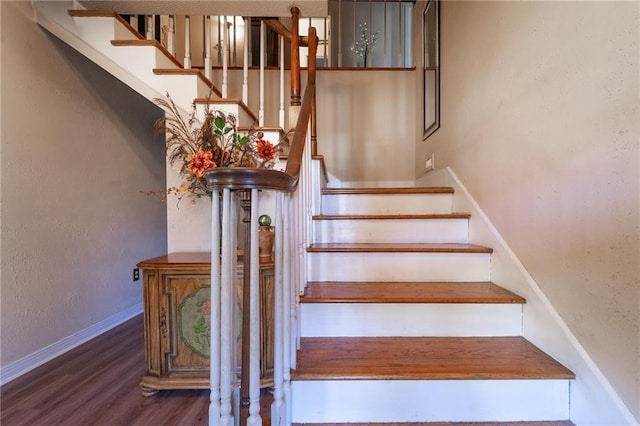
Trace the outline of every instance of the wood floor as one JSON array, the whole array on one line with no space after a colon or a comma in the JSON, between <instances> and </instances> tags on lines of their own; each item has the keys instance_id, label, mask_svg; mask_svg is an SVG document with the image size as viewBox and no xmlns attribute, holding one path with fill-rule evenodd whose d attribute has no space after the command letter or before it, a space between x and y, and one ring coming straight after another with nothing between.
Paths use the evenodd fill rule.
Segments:
<instances>
[{"instance_id":1,"label":"wood floor","mask_svg":"<svg viewBox=\"0 0 640 426\"><path fill-rule=\"evenodd\" d=\"M101 425L116 426L142 425L157 426L199 426L208 424L209 390L185 390L163 391L154 396L146 398L142 397L139 383L144 372L143 335L143 321L139 316L9 383L0 388L0 425L5 426L97 426ZM559 426L572 425L572 422L510 422L506 423L431 423L432 426L463 425L486 426L500 425L525 426ZM264 425L269 425L271 396L267 395L261 399L261 414ZM310 359L300 359L300 367L308 366ZM351 348L358 347L356 339L349 339ZM299 374L305 373L305 368L299 368ZM335 346L332 350L334 355L339 351ZM389 425L419 425L406 423ZM316 370L305 374L318 374ZM338 375L345 375L343 370Z\"/></svg>"},{"instance_id":2,"label":"wood floor","mask_svg":"<svg viewBox=\"0 0 640 426\"><path fill-rule=\"evenodd\" d=\"M154 396L146 398L142 397L139 384L144 372L143 333L143 319L139 316L9 383L0 388L0 425L5 426L49 426L58 425L71 426L100 425L118 426L141 425L165 426L184 425L196 426L208 424L209 390L185 390L163 391ZM262 401L261 415L267 424L270 409L268 398Z\"/></svg>"}]
</instances>

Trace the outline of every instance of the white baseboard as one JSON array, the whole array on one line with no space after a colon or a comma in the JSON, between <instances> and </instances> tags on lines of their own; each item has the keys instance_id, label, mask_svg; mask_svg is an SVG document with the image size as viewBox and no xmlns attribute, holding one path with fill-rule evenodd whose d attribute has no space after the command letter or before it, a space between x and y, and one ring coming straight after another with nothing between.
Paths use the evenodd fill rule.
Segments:
<instances>
[{"instance_id":1,"label":"white baseboard","mask_svg":"<svg viewBox=\"0 0 640 426\"><path fill-rule=\"evenodd\" d=\"M455 189L454 210L471 213L470 230L470 242L489 245L495 250L492 256L492 279L497 275L513 278L518 275L517 279L509 279L510 283L497 282L527 299L523 321L526 325L523 330L523 336L559 360L576 373L576 379L571 386L571 420L577 425L617 426L639 424L607 379L564 321L541 289L511 249L465 186L450 168L446 168L447 184ZM516 281L516 288L508 287ZM437 175L438 179L442 180L443 176Z\"/></svg>"},{"instance_id":2,"label":"white baseboard","mask_svg":"<svg viewBox=\"0 0 640 426\"><path fill-rule=\"evenodd\" d=\"M1 386L19 377L53 359L105 332L142 313L143 309L142 303L133 306L84 329L77 332L5 366L0 369L0 386Z\"/></svg>"}]
</instances>

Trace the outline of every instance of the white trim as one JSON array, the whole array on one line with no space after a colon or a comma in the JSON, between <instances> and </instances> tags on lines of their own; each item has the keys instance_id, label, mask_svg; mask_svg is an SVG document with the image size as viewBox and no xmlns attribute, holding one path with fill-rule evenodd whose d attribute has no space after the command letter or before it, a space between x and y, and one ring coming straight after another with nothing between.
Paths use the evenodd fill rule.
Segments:
<instances>
[{"instance_id":1,"label":"white trim","mask_svg":"<svg viewBox=\"0 0 640 426\"><path fill-rule=\"evenodd\" d=\"M579 377L581 372L583 376L586 370L582 369L577 373L577 382L572 384L572 403L576 387L580 386L579 381L583 380L595 379L601 390L612 402L618 412L610 414L623 418L626 424L633 425L639 424L605 376L575 336L548 299L489 219L480 206L450 167L446 167L447 177L454 182L454 190L462 192L473 211L469 212L473 218L479 218L500 246L493 249L502 250L517 269L519 273L526 282L537 299L537 301L558 328L567 342L581 359L573 362L577 364L584 363L592 378ZM589 413L576 413L576 404L571 403L571 419L578 425L576 417L589 418ZM527 296L527 304L532 303L531 296ZM522 336L527 337L526 326ZM492 260L492 277L494 264ZM568 368L574 368L571 364ZM599 406L596 410L603 408ZM542 347L543 351L547 349Z\"/></svg>"},{"instance_id":2,"label":"white trim","mask_svg":"<svg viewBox=\"0 0 640 426\"><path fill-rule=\"evenodd\" d=\"M143 312L142 302L129 308L49 345L1 368L0 369L0 386L5 384L23 375L49 361L102 334Z\"/></svg>"}]
</instances>

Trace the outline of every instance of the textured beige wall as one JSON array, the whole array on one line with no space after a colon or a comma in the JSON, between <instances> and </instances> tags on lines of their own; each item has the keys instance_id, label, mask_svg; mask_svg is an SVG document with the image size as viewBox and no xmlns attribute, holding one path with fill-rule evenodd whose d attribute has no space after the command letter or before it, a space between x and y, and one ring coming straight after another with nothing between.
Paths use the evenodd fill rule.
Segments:
<instances>
[{"instance_id":1,"label":"textured beige wall","mask_svg":"<svg viewBox=\"0 0 640 426\"><path fill-rule=\"evenodd\" d=\"M636 418L640 418L640 114L639 57L640 11L638 2L443 2L441 6L441 48L442 90L441 129L427 141L417 143L415 169L420 178L425 158L434 152L438 168L450 166L470 191Z\"/></svg>"},{"instance_id":2,"label":"textured beige wall","mask_svg":"<svg viewBox=\"0 0 640 426\"><path fill-rule=\"evenodd\" d=\"M140 194L139 190L164 188L164 141L153 136L152 126L159 113L155 107L68 47L49 35L34 23L30 2L2 2L1 6L2 55L1 204L1 318L1 361L3 367L62 339L141 303L141 284L132 282L132 269L138 261L166 251L166 227L165 204Z\"/></svg>"},{"instance_id":3,"label":"textured beige wall","mask_svg":"<svg viewBox=\"0 0 640 426\"><path fill-rule=\"evenodd\" d=\"M413 181L414 173L410 166L414 155L413 143L415 136L413 127L405 125L415 121L415 106L417 95L415 89L415 72L410 70L371 70L364 72L359 72L344 70L320 71L317 76L318 91L317 95L318 139L319 153L324 155L328 171L341 182L372 182Z\"/></svg>"}]
</instances>

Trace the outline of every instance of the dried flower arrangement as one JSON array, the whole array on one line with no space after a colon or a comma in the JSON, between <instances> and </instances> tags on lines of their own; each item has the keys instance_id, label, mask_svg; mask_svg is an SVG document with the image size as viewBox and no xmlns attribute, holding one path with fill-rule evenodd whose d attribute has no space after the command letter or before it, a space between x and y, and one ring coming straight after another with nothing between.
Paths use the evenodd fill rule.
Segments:
<instances>
[{"instance_id":1,"label":"dried flower arrangement","mask_svg":"<svg viewBox=\"0 0 640 426\"><path fill-rule=\"evenodd\" d=\"M218 167L236 167L273 168L278 158L279 146L263 139L263 133L252 129L245 134L237 131L237 120L234 115L212 109L205 104L203 122L199 121L196 115L196 107L194 103L186 121L167 92L166 98L157 98L153 101L165 111L165 117L156 121L155 128L157 132L166 134L166 149L170 165L179 164L179 176L185 180L179 187L168 187L166 195L175 195L179 201L188 196L193 202L203 196L211 196L204 175L205 171Z\"/></svg>"}]
</instances>

